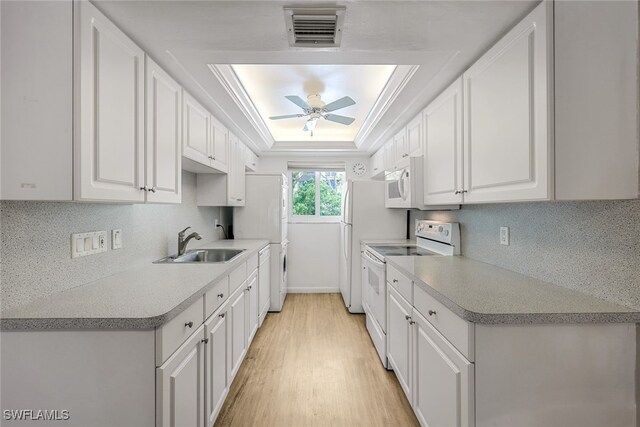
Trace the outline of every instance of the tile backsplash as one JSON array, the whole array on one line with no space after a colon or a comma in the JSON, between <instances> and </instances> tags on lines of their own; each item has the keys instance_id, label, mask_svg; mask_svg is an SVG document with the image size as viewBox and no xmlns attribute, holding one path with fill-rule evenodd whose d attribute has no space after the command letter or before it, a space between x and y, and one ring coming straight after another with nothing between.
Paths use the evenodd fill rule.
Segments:
<instances>
[{"instance_id":1,"label":"tile backsplash","mask_svg":"<svg viewBox=\"0 0 640 427\"><path fill-rule=\"evenodd\" d=\"M215 229L214 220L220 218L220 208L196 207L195 174L183 172L182 204L173 205L150 204L146 205L4 201L0 202L0 282L1 308L5 308L71 288L117 273L138 264L149 262L177 251L177 232L189 225L203 237L202 242L216 240L221 237L221 231ZM108 230L108 252L71 259L71 233ZM111 250L111 229L122 229L123 249Z\"/></svg>"},{"instance_id":2,"label":"tile backsplash","mask_svg":"<svg viewBox=\"0 0 640 427\"><path fill-rule=\"evenodd\" d=\"M620 304L640 310L640 200L621 201L549 202L472 205L465 205L458 211L429 212L411 211L411 223L417 218L459 222L461 227L461 251L464 256L514 271L565 287L581 291ZM499 242L499 230L502 225L510 228L510 246L502 246Z\"/></svg>"}]
</instances>

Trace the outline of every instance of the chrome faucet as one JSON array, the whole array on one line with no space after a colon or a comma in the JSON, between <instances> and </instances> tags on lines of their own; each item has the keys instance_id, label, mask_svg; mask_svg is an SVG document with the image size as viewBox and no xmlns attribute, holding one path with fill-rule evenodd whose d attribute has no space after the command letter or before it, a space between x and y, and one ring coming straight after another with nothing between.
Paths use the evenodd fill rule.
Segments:
<instances>
[{"instance_id":1,"label":"chrome faucet","mask_svg":"<svg viewBox=\"0 0 640 427\"><path fill-rule=\"evenodd\" d=\"M194 238L197 240L201 240L202 237L196 232L191 233L190 235L185 238L185 232L192 227L188 227L178 233L178 256L182 255L185 253L187 245L190 240Z\"/></svg>"}]
</instances>

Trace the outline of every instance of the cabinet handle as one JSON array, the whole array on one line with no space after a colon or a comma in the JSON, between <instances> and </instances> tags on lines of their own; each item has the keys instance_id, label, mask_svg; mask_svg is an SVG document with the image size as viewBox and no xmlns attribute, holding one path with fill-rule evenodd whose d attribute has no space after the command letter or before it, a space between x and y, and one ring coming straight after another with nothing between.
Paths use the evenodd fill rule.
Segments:
<instances>
[{"instance_id":1,"label":"cabinet handle","mask_svg":"<svg viewBox=\"0 0 640 427\"><path fill-rule=\"evenodd\" d=\"M457 190L453 193L456 195L461 194L461 191Z\"/></svg>"},{"instance_id":2,"label":"cabinet handle","mask_svg":"<svg viewBox=\"0 0 640 427\"><path fill-rule=\"evenodd\" d=\"M193 326L193 321L188 321L190 322L185 323L185 327L187 327L192 328Z\"/></svg>"},{"instance_id":3,"label":"cabinet handle","mask_svg":"<svg viewBox=\"0 0 640 427\"><path fill-rule=\"evenodd\" d=\"M392 282L394 283L398 283L398 279L393 279Z\"/></svg>"},{"instance_id":4,"label":"cabinet handle","mask_svg":"<svg viewBox=\"0 0 640 427\"><path fill-rule=\"evenodd\" d=\"M200 341L203 342L201 343L208 344L209 340L210 339L206 338Z\"/></svg>"},{"instance_id":5,"label":"cabinet handle","mask_svg":"<svg viewBox=\"0 0 640 427\"><path fill-rule=\"evenodd\" d=\"M409 321L409 325L412 325L416 323L415 321L411 320Z\"/></svg>"},{"instance_id":6,"label":"cabinet handle","mask_svg":"<svg viewBox=\"0 0 640 427\"><path fill-rule=\"evenodd\" d=\"M219 314L220 319L221 318L224 318L225 317L225 313L223 313Z\"/></svg>"},{"instance_id":7,"label":"cabinet handle","mask_svg":"<svg viewBox=\"0 0 640 427\"><path fill-rule=\"evenodd\" d=\"M436 311L432 310L428 310L429 317L430 316L435 315L436 313Z\"/></svg>"},{"instance_id":8,"label":"cabinet handle","mask_svg":"<svg viewBox=\"0 0 640 427\"><path fill-rule=\"evenodd\" d=\"M412 319L411 318L411 316L409 315L405 315L405 319L408 320Z\"/></svg>"},{"instance_id":9,"label":"cabinet handle","mask_svg":"<svg viewBox=\"0 0 640 427\"><path fill-rule=\"evenodd\" d=\"M223 298L224 296L224 294L222 293L218 294L217 295L218 298Z\"/></svg>"},{"instance_id":10,"label":"cabinet handle","mask_svg":"<svg viewBox=\"0 0 640 427\"><path fill-rule=\"evenodd\" d=\"M151 188L147 190L153 193L156 193L156 188L154 187L151 187Z\"/></svg>"},{"instance_id":11,"label":"cabinet handle","mask_svg":"<svg viewBox=\"0 0 640 427\"><path fill-rule=\"evenodd\" d=\"M149 191L147 186L146 185L142 187L140 187L140 190L147 191Z\"/></svg>"},{"instance_id":12,"label":"cabinet handle","mask_svg":"<svg viewBox=\"0 0 640 427\"><path fill-rule=\"evenodd\" d=\"M461 193L466 193L469 191L465 190L462 190Z\"/></svg>"},{"instance_id":13,"label":"cabinet handle","mask_svg":"<svg viewBox=\"0 0 640 427\"><path fill-rule=\"evenodd\" d=\"M240 202L243 201L243 200L244 199L240 198L235 199Z\"/></svg>"}]
</instances>

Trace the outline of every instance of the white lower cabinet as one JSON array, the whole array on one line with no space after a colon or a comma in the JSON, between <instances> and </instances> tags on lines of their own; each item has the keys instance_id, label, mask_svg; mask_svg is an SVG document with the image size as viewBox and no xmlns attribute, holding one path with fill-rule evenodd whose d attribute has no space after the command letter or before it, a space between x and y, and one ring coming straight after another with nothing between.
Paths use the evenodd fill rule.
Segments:
<instances>
[{"instance_id":1,"label":"white lower cabinet","mask_svg":"<svg viewBox=\"0 0 640 427\"><path fill-rule=\"evenodd\" d=\"M409 401L412 399L411 379L410 375L411 361L411 304L406 301L393 287L388 284L387 299L388 297L388 321L387 330L388 350L387 354L389 365L394 371Z\"/></svg>"},{"instance_id":2,"label":"white lower cabinet","mask_svg":"<svg viewBox=\"0 0 640 427\"><path fill-rule=\"evenodd\" d=\"M243 359L246 351L246 326L247 322L246 313L246 292L244 288L239 288L231 298L229 313L231 323L230 327L231 331L230 338L230 368L231 378L235 377Z\"/></svg>"},{"instance_id":3,"label":"white lower cabinet","mask_svg":"<svg viewBox=\"0 0 640 427\"><path fill-rule=\"evenodd\" d=\"M157 415L156 426L161 427L172 427L183 426L204 427L204 378L204 343L205 339L204 326L201 325L187 341L161 366L156 369L157 405Z\"/></svg>"},{"instance_id":4,"label":"white lower cabinet","mask_svg":"<svg viewBox=\"0 0 640 427\"><path fill-rule=\"evenodd\" d=\"M258 272L256 269L247 281L246 291L247 295L246 297L247 315L247 331L246 335L247 343L247 347L249 346L256 334L259 324L258 287Z\"/></svg>"},{"instance_id":5,"label":"white lower cabinet","mask_svg":"<svg viewBox=\"0 0 640 427\"><path fill-rule=\"evenodd\" d=\"M228 306L224 305L218 312L213 314L204 324L205 330L205 335L208 340L205 352L205 369L206 381L205 379L206 401L205 405L206 413L206 422L208 427L213 425L228 393L230 384L230 364L228 348L228 343L230 339L230 333L228 313Z\"/></svg>"},{"instance_id":6,"label":"white lower cabinet","mask_svg":"<svg viewBox=\"0 0 640 427\"><path fill-rule=\"evenodd\" d=\"M474 425L473 384L474 365L465 358L419 313L414 308L412 312L413 326L413 352L412 375L413 407L416 415L422 425L432 427L447 427L470 426Z\"/></svg>"},{"instance_id":7,"label":"white lower cabinet","mask_svg":"<svg viewBox=\"0 0 640 427\"><path fill-rule=\"evenodd\" d=\"M259 315L259 325L262 325L270 306L270 285L271 281L270 256L270 247L268 246L262 250L259 255L258 285L259 289L258 293Z\"/></svg>"}]
</instances>

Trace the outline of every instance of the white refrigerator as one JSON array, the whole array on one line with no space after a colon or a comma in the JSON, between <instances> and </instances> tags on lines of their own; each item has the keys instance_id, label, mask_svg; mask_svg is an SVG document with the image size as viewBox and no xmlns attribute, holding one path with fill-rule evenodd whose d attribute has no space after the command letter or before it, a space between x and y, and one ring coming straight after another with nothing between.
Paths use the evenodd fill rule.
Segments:
<instances>
[{"instance_id":1,"label":"white refrigerator","mask_svg":"<svg viewBox=\"0 0 640 427\"><path fill-rule=\"evenodd\" d=\"M285 174L256 174L246 174L246 195L245 207L234 207L234 235L236 239L264 239L269 240L271 249L270 262L270 280L269 311L281 311L287 292L287 251L288 241L287 237L288 223L288 182Z\"/></svg>"},{"instance_id":2,"label":"white refrigerator","mask_svg":"<svg viewBox=\"0 0 640 427\"><path fill-rule=\"evenodd\" d=\"M340 290L346 306L351 313L363 313L362 296L361 263L360 244L361 240L405 239L406 235L406 210L385 208L385 183L381 181L347 181L346 188L343 196L342 213L342 220L340 224L341 242L339 261Z\"/></svg>"}]
</instances>

